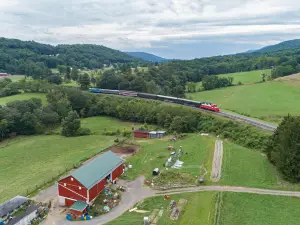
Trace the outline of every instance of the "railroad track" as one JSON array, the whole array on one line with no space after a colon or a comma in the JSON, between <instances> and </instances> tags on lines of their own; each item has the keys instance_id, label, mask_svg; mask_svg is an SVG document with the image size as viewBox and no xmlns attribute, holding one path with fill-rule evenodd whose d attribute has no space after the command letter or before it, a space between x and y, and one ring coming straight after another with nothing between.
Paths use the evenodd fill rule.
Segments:
<instances>
[{"instance_id":1,"label":"railroad track","mask_svg":"<svg viewBox=\"0 0 300 225\"><path fill-rule=\"evenodd\" d=\"M217 112L211 111L199 108L193 107L195 106L183 105L185 106L197 109L204 112L213 114L219 116L231 119L231 120L240 121L254 126L258 128L262 129L266 131L273 132L277 129L277 125L275 125L265 122L248 117L237 114L232 113L228 112L221 112L223 111ZM171 104L175 104L178 105L178 103L176 103L169 101L163 101L163 102ZM141 98L143 97L135 96L126 96L129 97L137 98ZM142 98L146 100L150 100L152 99ZM160 101L162 100L158 100L156 101Z\"/></svg>"}]
</instances>

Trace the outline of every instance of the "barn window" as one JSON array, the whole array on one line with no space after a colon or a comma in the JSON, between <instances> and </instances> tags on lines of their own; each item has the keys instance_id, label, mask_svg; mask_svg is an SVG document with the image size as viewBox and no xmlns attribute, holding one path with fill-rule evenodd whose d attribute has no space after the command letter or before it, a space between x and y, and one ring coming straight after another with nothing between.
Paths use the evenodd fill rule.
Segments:
<instances>
[{"instance_id":1,"label":"barn window","mask_svg":"<svg viewBox=\"0 0 300 225\"><path fill-rule=\"evenodd\" d=\"M72 176L71 179L72 182L74 180Z\"/></svg>"},{"instance_id":2,"label":"barn window","mask_svg":"<svg viewBox=\"0 0 300 225\"><path fill-rule=\"evenodd\" d=\"M66 183L64 183L64 186L66 186Z\"/></svg>"},{"instance_id":3,"label":"barn window","mask_svg":"<svg viewBox=\"0 0 300 225\"><path fill-rule=\"evenodd\" d=\"M79 190L81 190L81 187L79 187Z\"/></svg>"}]
</instances>

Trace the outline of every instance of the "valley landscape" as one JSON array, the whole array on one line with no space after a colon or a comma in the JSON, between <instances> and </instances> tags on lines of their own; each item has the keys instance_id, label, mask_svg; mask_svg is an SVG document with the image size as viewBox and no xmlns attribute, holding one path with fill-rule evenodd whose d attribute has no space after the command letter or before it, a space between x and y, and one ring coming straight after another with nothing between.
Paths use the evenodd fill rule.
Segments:
<instances>
[{"instance_id":1,"label":"valley landscape","mask_svg":"<svg viewBox=\"0 0 300 225\"><path fill-rule=\"evenodd\" d=\"M54 3L46 0L37 8L35 0L16 1L12 4L0 3L0 12L9 17L0 19L0 26L8 32L0 41L0 225L59 225L84 223L90 225L200 225L299 225L300 181L300 104L300 43L295 16L286 5L294 5L295 10L300 10L300 5L291 0L286 3L269 0L263 3L227 3L228 7L216 2L187 2L182 5L175 1L155 3L131 1L127 3L115 0L111 2L84 1ZM277 18L277 10L287 24L267 22ZM58 24L52 9L60 10ZM293 20L288 19L288 15L278 9L286 9ZM44 17L37 20L36 12ZM22 7L24 13L14 11ZM156 11L161 7L163 15ZM265 15L267 8L273 9Z\"/></svg>"}]
</instances>

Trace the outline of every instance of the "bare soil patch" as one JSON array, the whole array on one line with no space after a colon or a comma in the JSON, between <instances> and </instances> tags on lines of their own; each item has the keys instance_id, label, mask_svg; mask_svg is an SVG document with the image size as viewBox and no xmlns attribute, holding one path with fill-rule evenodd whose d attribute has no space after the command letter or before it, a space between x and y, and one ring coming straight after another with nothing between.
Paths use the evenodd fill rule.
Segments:
<instances>
[{"instance_id":1,"label":"bare soil patch","mask_svg":"<svg viewBox=\"0 0 300 225\"><path fill-rule=\"evenodd\" d=\"M298 74L289 75L289 76L280 77L274 80L279 81L285 81L289 83L287 84L294 85L300 85L300 73L296 73Z\"/></svg>"},{"instance_id":2,"label":"bare soil patch","mask_svg":"<svg viewBox=\"0 0 300 225\"><path fill-rule=\"evenodd\" d=\"M122 157L127 157L133 155L138 151L139 151L139 146L137 145L116 145L118 146L114 146L108 149L107 150L107 151L111 151L118 155Z\"/></svg>"}]
</instances>

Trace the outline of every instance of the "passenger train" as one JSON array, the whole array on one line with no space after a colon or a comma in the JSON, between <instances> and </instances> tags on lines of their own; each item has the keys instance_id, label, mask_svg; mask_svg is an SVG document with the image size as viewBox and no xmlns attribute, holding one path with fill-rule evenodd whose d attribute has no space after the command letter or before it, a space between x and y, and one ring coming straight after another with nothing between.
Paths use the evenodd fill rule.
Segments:
<instances>
[{"instance_id":1,"label":"passenger train","mask_svg":"<svg viewBox=\"0 0 300 225\"><path fill-rule=\"evenodd\" d=\"M186 99L173 97L169 96L157 95L153 94L130 91L115 90L107 89L93 88L89 88L89 92L93 93L97 93L110 94L126 96L143 98L148 99L163 101L168 102L190 106L216 112L220 112L220 111L219 107L215 104L204 102L200 102Z\"/></svg>"}]
</instances>

